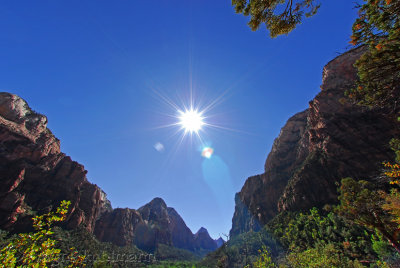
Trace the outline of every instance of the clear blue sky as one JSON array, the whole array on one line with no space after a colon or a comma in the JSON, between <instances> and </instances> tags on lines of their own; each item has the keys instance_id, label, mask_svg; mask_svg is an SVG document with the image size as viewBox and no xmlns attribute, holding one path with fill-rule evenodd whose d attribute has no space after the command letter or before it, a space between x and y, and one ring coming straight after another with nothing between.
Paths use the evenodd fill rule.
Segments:
<instances>
[{"instance_id":1,"label":"clear blue sky","mask_svg":"<svg viewBox=\"0 0 400 268\"><path fill-rule=\"evenodd\" d=\"M262 173L266 157L281 128L290 116L307 108L309 102L319 91L323 66L341 52L347 50L352 23L356 15L353 0L322 0L322 7L316 16L307 20L288 36L270 39L264 29L253 33L246 25L248 18L234 13L229 0L159 0L70 1L0 1L0 90L20 95L35 110L46 115L49 120L49 127L61 141L61 150L86 167L89 181L98 185L106 192L114 207L138 208L156 197L162 197L168 205L175 208L194 233L203 225L214 238L229 232L234 209L234 193L240 190L247 177ZM227 129L204 128L202 139L215 150L211 159L202 158L198 140L185 139L179 146L181 134L176 127L157 128L176 121L167 115L178 114L158 94L166 97L181 106L188 101L192 85L195 103L206 105L222 95L221 101L207 113L208 121ZM154 144L163 143L164 151L155 151Z\"/></svg>"}]
</instances>

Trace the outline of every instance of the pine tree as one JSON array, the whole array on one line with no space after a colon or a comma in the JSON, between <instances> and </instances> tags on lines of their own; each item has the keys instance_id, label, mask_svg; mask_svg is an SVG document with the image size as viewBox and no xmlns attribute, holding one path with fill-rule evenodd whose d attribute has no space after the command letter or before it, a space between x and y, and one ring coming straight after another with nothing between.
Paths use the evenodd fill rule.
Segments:
<instances>
[{"instance_id":1,"label":"pine tree","mask_svg":"<svg viewBox=\"0 0 400 268\"><path fill-rule=\"evenodd\" d=\"M358 6L359 10L359 16L353 25L353 34L350 42L354 45L364 45L368 46L368 51L357 61L355 65L358 69L359 79L355 88L349 91L348 94L351 98L360 104L372 107L386 108L389 113L395 114L399 112L400 90L400 0L364 0L364 4Z\"/></svg>"},{"instance_id":2,"label":"pine tree","mask_svg":"<svg viewBox=\"0 0 400 268\"><path fill-rule=\"evenodd\" d=\"M250 16L251 18L248 24L253 31L257 30L260 26L260 25L264 23L269 31L271 37L277 37L278 35L287 34L291 32L301 22L304 17L309 17L315 14L320 6L315 0L232 0L232 5L234 6L236 13L241 13L246 16Z\"/></svg>"}]
</instances>

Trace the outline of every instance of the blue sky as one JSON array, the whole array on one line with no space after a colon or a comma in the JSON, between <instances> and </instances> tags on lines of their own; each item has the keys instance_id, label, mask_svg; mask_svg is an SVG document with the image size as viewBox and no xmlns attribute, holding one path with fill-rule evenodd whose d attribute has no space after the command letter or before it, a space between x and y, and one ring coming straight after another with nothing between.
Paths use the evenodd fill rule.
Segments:
<instances>
[{"instance_id":1,"label":"blue sky","mask_svg":"<svg viewBox=\"0 0 400 268\"><path fill-rule=\"evenodd\" d=\"M45 114L49 120L49 128L61 141L61 150L86 167L89 181L100 186L107 194L114 207L138 208L156 197L162 197L168 205L175 208L194 233L203 225L214 238L229 232L234 209L234 193L240 190L247 177L262 173L266 157L281 128L290 116L307 108L309 101L319 92L323 65L347 49L352 23L356 16L353 2L346 0L324 1L317 15L307 20L288 36L270 39L264 28L254 33L246 25L248 18L234 13L229 0L186 0L52 1L0 1L0 90L20 95L35 111ZM220 101L206 114L206 121L222 128L204 128L201 135L204 144L214 148L214 154L209 160L201 156L201 145L199 139L187 137L180 143L182 133L178 127L159 128L164 125L176 122L177 111L162 99L162 95L181 107L188 104L192 87L194 105L207 105L220 97ZM153 146L158 143L164 144L164 151L157 151Z\"/></svg>"}]
</instances>

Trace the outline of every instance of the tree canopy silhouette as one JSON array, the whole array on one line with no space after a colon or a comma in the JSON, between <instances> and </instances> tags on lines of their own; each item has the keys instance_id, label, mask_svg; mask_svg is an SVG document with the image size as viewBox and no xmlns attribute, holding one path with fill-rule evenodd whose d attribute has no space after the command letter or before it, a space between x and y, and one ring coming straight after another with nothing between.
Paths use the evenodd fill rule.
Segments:
<instances>
[{"instance_id":1,"label":"tree canopy silhouette","mask_svg":"<svg viewBox=\"0 0 400 268\"><path fill-rule=\"evenodd\" d=\"M321 5L316 0L232 0L232 5L234 6L236 13L241 13L246 16L250 16L251 18L248 24L253 31L257 30L261 24L265 24L270 34L273 38L283 34L287 34L293 30L298 24L300 24L304 17L309 17L315 14Z\"/></svg>"}]
</instances>

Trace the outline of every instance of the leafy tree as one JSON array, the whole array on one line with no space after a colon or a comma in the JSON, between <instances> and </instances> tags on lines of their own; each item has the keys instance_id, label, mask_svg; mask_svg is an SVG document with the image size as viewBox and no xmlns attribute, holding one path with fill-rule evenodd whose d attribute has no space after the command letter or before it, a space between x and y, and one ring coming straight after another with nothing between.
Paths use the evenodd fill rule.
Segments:
<instances>
[{"instance_id":1,"label":"leafy tree","mask_svg":"<svg viewBox=\"0 0 400 268\"><path fill-rule=\"evenodd\" d=\"M397 187L392 189L391 189L390 193L384 193L383 196L385 202L382 206L382 208L390 214L392 215L392 222L398 226L400 229L400 193ZM391 164L387 162L388 163L384 163L384 166L389 169L385 172L385 175L391 179L390 184L398 186L400 186L400 165L398 164Z\"/></svg>"},{"instance_id":2,"label":"leafy tree","mask_svg":"<svg viewBox=\"0 0 400 268\"><path fill-rule=\"evenodd\" d=\"M306 268L310 267L321 268L340 267L347 268L351 268L364 267L360 262L351 260L345 256L331 244L327 244L308 249L304 251L300 252L294 252L288 255L287 259L292 267Z\"/></svg>"},{"instance_id":3,"label":"leafy tree","mask_svg":"<svg viewBox=\"0 0 400 268\"><path fill-rule=\"evenodd\" d=\"M364 4L358 6L359 10L359 16L353 25L353 34L350 41L354 45L364 45L368 46L368 51L357 61L355 65L358 69L359 80L356 87L348 92L349 96L360 104L375 107L387 108L390 113L395 113L399 112L400 88L400 1L394 0L364 0Z\"/></svg>"},{"instance_id":4,"label":"leafy tree","mask_svg":"<svg viewBox=\"0 0 400 268\"><path fill-rule=\"evenodd\" d=\"M390 141L390 145L392 149L395 153L396 155L396 159L395 159L397 163L400 163L400 139L393 139ZM400 117L399 116L398 121L400 121Z\"/></svg>"},{"instance_id":5,"label":"leafy tree","mask_svg":"<svg viewBox=\"0 0 400 268\"><path fill-rule=\"evenodd\" d=\"M107 253L105 252L103 252L100 258L99 258L93 263L93 267L96 268L112 268L111 264L109 264L109 257Z\"/></svg>"},{"instance_id":6,"label":"leafy tree","mask_svg":"<svg viewBox=\"0 0 400 268\"><path fill-rule=\"evenodd\" d=\"M262 249L263 250L259 250L260 256L253 264L252 267L257 268L273 268L277 267L272 261L272 259L266 247L264 245ZM244 267L246 268L250 268L250 265L248 265Z\"/></svg>"},{"instance_id":7,"label":"leafy tree","mask_svg":"<svg viewBox=\"0 0 400 268\"><path fill-rule=\"evenodd\" d=\"M270 33L270 37L274 37L291 32L301 22L304 17L309 17L315 14L320 6L317 2L317 0L232 0L232 5L234 6L236 13L241 13L246 16L250 16L251 18L248 24L253 31L257 30L261 24L265 24Z\"/></svg>"},{"instance_id":8,"label":"leafy tree","mask_svg":"<svg viewBox=\"0 0 400 268\"><path fill-rule=\"evenodd\" d=\"M360 225L379 232L384 238L388 240L395 249L400 253L400 242L397 236L397 234L400 230L398 225L390 214L385 211L384 207L386 194L382 191L376 191L371 183L362 180L356 181L350 178L342 179L342 183L340 187L339 205L337 208L337 212L341 215L353 222Z\"/></svg>"},{"instance_id":9,"label":"leafy tree","mask_svg":"<svg viewBox=\"0 0 400 268\"><path fill-rule=\"evenodd\" d=\"M56 240L52 239L53 232L52 227L54 223L64 221L66 217L70 203L69 201L62 201L56 212L52 212L39 216L33 217L33 226L36 232L32 233L21 233L14 239L1 249L0 254L0 264L4 267L47 267L47 265L57 262L60 256L60 249L55 248ZM65 267L84 267L83 261L85 257L78 255L72 247L70 253L67 257L69 264Z\"/></svg>"},{"instance_id":10,"label":"leafy tree","mask_svg":"<svg viewBox=\"0 0 400 268\"><path fill-rule=\"evenodd\" d=\"M268 228L264 228L258 232L249 232L230 238L225 244L215 251L207 255L199 264L200 267L245 267L246 265L250 265L259 260L261 252L259 251L265 248L268 253L267 255L275 259L277 258L279 254L283 252L283 250L280 244L273 236Z\"/></svg>"},{"instance_id":11,"label":"leafy tree","mask_svg":"<svg viewBox=\"0 0 400 268\"><path fill-rule=\"evenodd\" d=\"M375 233L377 234L372 235L371 239L372 243L372 247L375 252L376 252L380 260L387 259L385 260L392 258L393 254L393 248L383 236L378 232Z\"/></svg>"},{"instance_id":12,"label":"leafy tree","mask_svg":"<svg viewBox=\"0 0 400 268\"><path fill-rule=\"evenodd\" d=\"M298 213L288 212L282 213L276 217L268 225L275 235L281 241L284 246L293 252L301 252L311 248L332 244L337 250L341 252L347 257L353 259L368 260L372 261L376 258L375 253L372 248L371 235L365 228L352 224L336 214L332 212L327 213L323 211L321 212L314 208L307 213L302 212Z\"/></svg>"}]
</instances>

